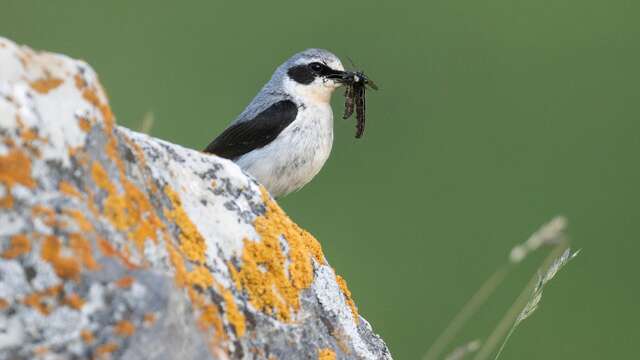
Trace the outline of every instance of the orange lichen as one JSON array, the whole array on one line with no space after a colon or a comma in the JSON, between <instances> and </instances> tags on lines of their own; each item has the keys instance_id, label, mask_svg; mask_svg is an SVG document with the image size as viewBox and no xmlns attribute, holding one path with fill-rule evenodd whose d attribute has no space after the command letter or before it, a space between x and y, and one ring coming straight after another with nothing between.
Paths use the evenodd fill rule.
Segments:
<instances>
[{"instance_id":1,"label":"orange lichen","mask_svg":"<svg viewBox=\"0 0 640 360\"><path fill-rule=\"evenodd\" d=\"M85 299L84 301L77 293L72 293L66 297L63 302L63 304L67 305L72 308L78 310L80 310L85 303Z\"/></svg>"},{"instance_id":2,"label":"orange lichen","mask_svg":"<svg viewBox=\"0 0 640 360\"><path fill-rule=\"evenodd\" d=\"M34 218L42 218L44 223L49 226L52 226L56 224L56 214L54 210L45 206L41 205L36 205L32 207L32 214Z\"/></svg>"},{"instance_id":3,"label":"orange lichen","mask_svg":"<svg viewBox=\"0 0 640 360\"><path fill-rule=\"evenodd\" d=\"M34 292L25 296L22 302L26 305L34 308L44 315L50 314L55 304L55 302L63 288L62 284L38 292Z\"/></svg>"},{"instance_id":4,"label":"orange lichen","mask_svg":"<svg viewBox=\"0 0 640 360\"><path fill-rule=\"evenodd\" d=\"M91 270L96 270L100 268L99 264L96 261L93 256L93 250L90 241L84 237L80 234L76 233L69 234L69 245L77 258L81 260L82 264L86 269Z\"/></svg>"},{"instance_id":5,"label":"orange lichen","mask_svg":"<svg viewBox=\"0 0 640 360\"><path fill-rule=\"evenodd\" d=\"M192 289L188 289L188 293L192 303L199 311L198 324L201 329L205 330L212 327L216 330L216 335L222 338L226 338L226 334L224 331L223 322L220 313L220 309L215 303L207 303L203 296Z\"/></svg>"},{"instance_id":6,"label":"orange lichen","mask_svg":"<svg viewBox=\"0 0 640 360\"><path fill-rule=\"evenodd\" d=\"M82 131L87 132L89 132L91 129L91 123L88 119L84 117L80 117L79 119L78 117L78 125Z\"/></svg>"},{"instance_id":7,"label":"orange lichen","mask_svg":"<svg viewBox=\"0 0 640 360\"><path fill-rule=\"evenodd\" d=\"M25 234L19 234L12 237L11 238L9 246L2 254L2 257L9 259L15 258L21 255L29 253L31 249L31 245L29 240Z\"/></svg>"},{"instance_id":8,"label":"orange lichen","mask_svg":"<svg viewBox=\"0 0 640 360\"><path fill-rule=\"evenodd\" d=\"M125 337L126 337L130 336L134 334L136 329L134 324L131 322L127 320L120 320L114 327L114 332L120 336Z\"/></svg>"},{"instance_id":9,"label":"orange lichen","mask_svg":"<svg viewBox=\"0 0 640 360\"><path fill-rule=\"evenodd\" d=\"M130 288L135 280L132 276L124 276L115 282L115 285L121 288Z\"/></svg>"},{"instance_id":10,"label":"orange lichen","mask_svg":"<svg viewBox=\"0 0 640 360\"><path fill-rule=\"evenodd\" d=\"M108 193L103 203L104 215L116 229L127 232L127 233L140 253L144 248L144 243L147 238L157 242L157 237L156 230L163 227L162 223L155 213L153 208L148 198L132 183L125 178L124 170L120 169L120 177L123 189L123 193L119 193L114 185L111 181L108 174L102 165L98 162L94 162L92 166L92 177L97 186Z\"/></svg>"},{"instance_id":11,"label":"orange lichen","mask_svg":"<svg viewBox=\"0 0 640 360\"><path fill-rule=\"evenodd\" d=\"M83 98L92 105L100 110L102 114L104 119L105 127L107 133L111 133L114 125L115 124L113 114L110 108L106 102L102 102L98 94L98 89L94 86L90 86L80 73L79 73L74 76L75 87L82 91Z\"/></svg>"},{"instance_id":12,"label":"orange lichen","mask_svg":"<svg viewBox=\"0 0 640 360\"><path fill-rule=\"evenodd\" d=\"M339 276L341 275L336 275L336 280L339 286L352 313L355 321L357 325L359 322L359 317L355 303L352 298L351 293L347 286L347 284L343 277Z\"/></svg>"},{"instance_id":13,"label":"orange lichen","mask_svg":"<svg viewBox=\"0 0 640 360\"><path fill-rule=\"evenodd\" d=\"M245 317L239 310L235 303L233 295L230 290L225 288L220 288L225 304L225 308L227 316L229 323L233 326L238 337L240 337L244 335L246 327L245 322Z\"/></svg>"},{"instance_id":14,"label":"orange lichen","mask_svg":"<svg viewBox=\"0 0 640 360\"><path fill-rule=\"evenodd\" d=\"M80 90L87 86L87 83L80 73L77 73L74 77L75 86Z\"/></svg>"},{"instance_id":15,"label":"orange lichen","mask_svg":"<svg viewBox=\"0 0 640 360\"><path fill-rule=\"evenodd\" d=\"M45 138L38 135L37 129L36 127L28 128L25 124L22 118L18 115L16 115L16 120L17 126L19 133L20 138L22 139L22 143L24 147L31 151L34 155L39 156L40 154L40 150L32 144L33 141L38 140L47 143L48 139Z\"/></svg>"},{"instance_id":16,"label":"orange lichen","mask_svg":"<svg viewBox=\"0 0 640 360\"><path fill-rule=\"evenodd\" d=\"M3 298L0 298L0 311L6 309L10 305L8 301Z\"/></svg>"},{"instance_id":17,"label":"orange lichen","mask_svg":"<svg viewBox=\"0 0 640 360\"><path fill-rule=\"evenodd\" d=\"M96 185L107 192L107 197L104 201L103 205L104 209L104 214L114 227L119 230L125 230L128 226L128 222L129 218L126 210L126 200L124 196L119 196L115 186L111 181L107 172L101 164L97 161L92 164L91 174L92 172L92 178Z\"/></svg>"},{"instance_id":18,"label":"orange lichen","mask_svg":"<svg viewBox=\"0 0 640 360\"><path fill-rule=\"evenodd\" d=\"M92 178L97 186L105 190L110 193L115 191L115 185L112 183L108 174L104 168L99 162L95 161L92 165L91 174L92 172Z\"/></svg>"},{"instance_id":19,"label":"orange lichen","mask_svg":"<svg viewBox=\"0 0 640 360\"><path fill-rule=\"evenodd\" d=\"M95 339L93 334L90 330L84 329L82 331L81 329L80 335L83 341L88 344L94 341L94 339Z\"/></svg>"},{"instance_id":20,"label":"orange lichen","mask_svg":"<svg viewBox=\"0 0 640 360\"><path fill-rule=\"evenodd\" d=\"M184 210L178 194L168 186L165 186L164 191L172 203L173 209L165 209L165 216L180 228L180 233L179 237L180 241L180 251L190 260L196 262L202 263L205 261L206 251L206 244L204 239Z\"/></svg>"},{"instance_id":21,"label":"orange lichen","mask_svg":"<svg viewBox=\"0 0 640 360\"><path fill-rule=\"evenodd\" d=\"M99 109L103 116L105 127L106 132L111 134L114 124L114 119L113 114L108 104L102 102L99 97L95 89L93 88L85 87L82 93L84 99L88 102L95 107ZM78 85L78 82L76 78L76 85Z\"/></svg>"},{"instance_id":22,"label":"orange lichen","mask_svg":"<svg viewBox=\"0 0 640 360\"><path fill-rule=\"evenodd\" d=\"M102 253L106 256L111 257L115 257L121 260L124 265L129 269L134 269L139 267L138 265L131 261L127 255L117 250L110 242L103 238L99 238L97 242L98 242L98 246Z\"/></svg>"},{"instance_id":23,"label":"orange lichen","mask_svg":"<svg viewBox=\"0 0 640 360\"><path fill-rule=\"evenodd\" d=\"M10 189L15 184L20 184L27 187L33 188L37 185L31 175L31 160L24 152L17 149L11 149L7 154L0 156L0 182L2 183Z\"/></svg>"},{"instance_id":24,"label":"orange lichen","mask_svg":"<svg viewBox=\"0 0 640 360\"><path fill-rule=\"evenodd\" d=\"M95 351L95 355L99 358L104 357L108 354L115 352L118 348L118 344L117 344L113 342L109 342L104 344L97 347Z\"/></svg>"},{"instance_id":25,"label":"orange lichen","mask_svg":"<svg viewBox=\"0 0 640 360\"><path fill-rule=\"evenodd\" d=\"M140 164L141 168L146 168L147 164L144 152L140 146L135 142L128 137L125 136L124 139L130 149L132 149L136 157L136 161ZM148 176L146 172L143 173L145 178L145 182L148 188L150 193L155 194L159 191L152 177Z\"/></svg>"},{"instance_id":26,"label":"orange lichen","mask_svg":"<svg viewBox=\"0 0 640 360\"><path fill-rule=\"evenodd\" d=\"M78 198L81 197L81 193L70 183L65 181L61 181L59 184L59 191L67 195Z\"/></svg>"},{"instance_id":27,"label":"orange lichen","mask_svg":"<svg viewBox=\"0 0 640 360\"><path fill-rule=\"evenodd\" d=\"M82 232L88 233L93 231L93 226L89 220L85 217L84 213L78 210L70 209L64 209L63 212L66 215L74 219L75 222Z\"/></svg>"},{"instance_id":28,"label":"orange lichen","mask_svg":"<svg viewBox=\"0 0 640 360\"><path fill-rule=\"evenodd\" d=\"M116 136L110 136L105 146L105 152L108 157L115 162L120 174L123 175L125 174L125 166L124 162L120 157L118 153L118 142Z\"/></svg>"},{"instance_id":29,"label":"orange lichen","mask_svg":"<svg viewBox=\"0 0 640 360\"><path fill-rule=\"evenodd\" d=\"M336 359L336 355L335 352L328 348L323 348L318 351L318 360L334 360Z\"/></svg>"},{"instance_id":30,"label":"orange lichen","mask_svg":"<svg viewBox=\"0 0 640 360\"><path fill-rule=\"evenodd\" d=\"M166 246L170 261L174 269L174 278L177 285L186 289L189 299L198 313L198 324L203 330L213 327L217 338L212 338L212 345L216 344L219 338L225 338L224 326L221 315L220 308L215 303L209 303L205 297L199 292L195 290L195 287L202 289L210 288L214 283L213 274L205 267L200 265L195 267L192 271L188 271L185 262L185 258L175 246L168 242Z\"/></svg>"},{"instance_id":31,"label":"orange lichen","mask_svg":"<svg viewBox=\"0 0 640 360\"><path fill-rule=\"evenodd\" d=\"M105 103L101 104L99 108L103 116L105 123L107 131L111 131L112 130L115 123L114 117L112 112L109 106Z\"/></svg>"},{"instance_id":32,"label":"orange lichen","mask_svg":"<svg viewBox=\"0 0 640 360\"><path fill-rule=\"evenodd\" d=\"M146 327L152 326L154 325L157 319L157 317L155 313L149 312L151 313L148 313L144 314L143 319L143 325L148 326Z\"/></svg>"},{"instance_id":33,"label":"orange lichen","mask_svg":"<svg viewBox=\"0 0 640 360\"><path fill-rule=\"evenodd\" d=\"M61 242L56 236L46 236L42 244L41 257L52 265L57 275L66 279L70 279L79 280L80 272L80 263L72 257L64 256L60 254L61 250Z\"/></svg>"},{"instance_id":34,"label":"orange lichen","mask_svg":"<svg viewBox=\"0 0 640 360\"><path fill-rule=\"evenodd\" d=\"M157 242L157 230L164 228L163 224L156 214L147 196L140 191L134 184L124 178L122 184L124 191L126 201L125 203L131 217L131 222L129 231L129 235L139 251L143 251L145 239L148 239Z\"/></svg>"},{"instance_id":35,"label":"orange lichen","mask_svg":"<svg viewBox=\"0 0 640 360\"><path fill-rule=\"evenodd\" d=\"M0 198L0 208L12 208L14 204L14 200L12 195L7 188L6 193L6 194L4 197Z\"/></svg>"},{"instance_id":36,"label":"orange lichen","mask_svg":"<svg viewBox=\"0 0 640 360\"><path fill-rule=\"evenodd\" d=\"M300 301L299 296L302 291L310 286L314 278L312 260L324 264L324 257L319 242L311 235L296 225L271 198L265 189L261 188L263 200L266 206L266 213L255 220L254 225L261 238L259 242L250 241L245 239L242 257L242 265L240 269L230 268L230 272L237 286L246 290L253 306L263 311L276 316L283 321L291 321L291 309L296 312L300 307ZM285 238L289 246L288 254L284 253L280 245L280 236ZM285 265L288 258L288 272Z\"/></svg>"},{"instance_id":37,"label":"orange lichen","mask_svg":"<svg viewBox=\"0 0 640 360\"><path fill-rule=\"evenodd\" d=\"M41 94L45 94L61 85L63 82L63 80L58 78L49 77L47 78L40 79L30 83L31 88Z\"/></svg>"},{"instance_id":38,"label":"orange lichen","mask_svg":"<svg viewBox=\"0 0 640 360\"><path fill-rule=\"evenodd\" d=\"M177 285L181 287L187 285L187 271L182 257L174 246L168 243L167 244L167 250L171 264L173 265L174 271L174 278Z\"/></svg>"}]
</instances>

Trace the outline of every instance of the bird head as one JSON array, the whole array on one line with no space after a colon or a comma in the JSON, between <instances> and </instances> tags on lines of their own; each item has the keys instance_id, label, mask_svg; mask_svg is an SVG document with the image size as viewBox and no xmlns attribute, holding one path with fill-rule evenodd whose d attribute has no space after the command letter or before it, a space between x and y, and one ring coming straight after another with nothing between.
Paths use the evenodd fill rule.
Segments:
<instances>
[{"instance_id":1,"label":"bird head","mask_svg":"<svg viewBox=\"0 0 640 360\"><path fill-rule=\"evenodd\" d=\"M293 56L284 63L279 69L283 73L282 82L282 86L289 95L300 98L305 101L323 103L329 103L332 94L334 90L345 83L349 79L348 75L338 57L326 50L320 49L308 49Z\"/></svg>"}]
</instances>

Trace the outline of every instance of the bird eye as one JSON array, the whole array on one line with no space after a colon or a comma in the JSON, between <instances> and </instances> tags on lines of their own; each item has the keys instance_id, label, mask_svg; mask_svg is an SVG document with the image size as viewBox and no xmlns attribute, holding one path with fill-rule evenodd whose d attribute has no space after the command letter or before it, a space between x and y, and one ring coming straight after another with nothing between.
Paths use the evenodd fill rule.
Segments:
<instances>
[{"instance_id":1,"label":"bird eye","mask_svg":"<svg viewBox=\"0 0 640 360\"><path fill-rule=\"evenodd\" d=\"M312 70L316 72L320 72L324 67L324 65L320 63L316 62L312 62L314 63L310 63L309 66Z\"/></svg>"}]
</instances>

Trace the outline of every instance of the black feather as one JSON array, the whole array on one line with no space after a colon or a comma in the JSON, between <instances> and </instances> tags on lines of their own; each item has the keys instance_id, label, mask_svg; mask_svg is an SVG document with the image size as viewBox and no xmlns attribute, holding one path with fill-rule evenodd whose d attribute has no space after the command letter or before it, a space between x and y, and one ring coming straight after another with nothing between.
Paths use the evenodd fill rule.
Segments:
<instances>
[{"instance_id":1,"label":"black feather","mask_svg":"<svg viewBox=\"0 0 640 360\"><path fill-rule=\"evenodd\" d=\"M235 160L239 157L253 150L264 147L276 138L297 116L298 108L294 102L290 100L283 100L272 105L257 115L254 119L234 124L226 129L204 149L204 152L211 153L227 159Z\"/></svg>"}]
</instances>

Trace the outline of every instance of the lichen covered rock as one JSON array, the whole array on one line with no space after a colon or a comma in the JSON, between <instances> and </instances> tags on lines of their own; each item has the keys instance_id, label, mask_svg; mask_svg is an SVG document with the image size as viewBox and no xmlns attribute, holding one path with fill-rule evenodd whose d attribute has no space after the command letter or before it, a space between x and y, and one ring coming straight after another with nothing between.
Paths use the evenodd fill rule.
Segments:
<instances>
[{"instance_id":1,"label":"lichen covered rock","mask_svg":"<svg viewBox=\"0 0 640 360\"><path fill-rule=\"evenodd\" d=\"M84 63L58 54L38 53L0 37L0 359L67 358L180 359L352 359L391 359L385 344L358 313L345 282L329 266L316 239L291 221L264 189L231 162L165 142L116 126L105 94L91 68Z\"/></svg>"}]
</instances>

